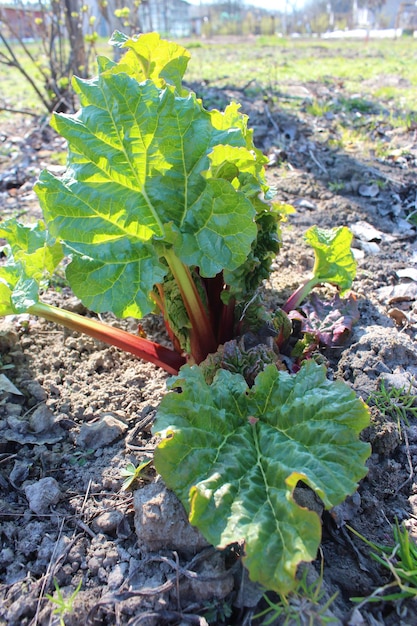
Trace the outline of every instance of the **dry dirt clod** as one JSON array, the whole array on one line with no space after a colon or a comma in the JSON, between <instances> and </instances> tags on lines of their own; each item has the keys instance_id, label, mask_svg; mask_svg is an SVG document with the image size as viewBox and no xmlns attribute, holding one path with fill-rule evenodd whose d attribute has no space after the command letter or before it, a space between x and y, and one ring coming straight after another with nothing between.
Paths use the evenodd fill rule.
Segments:
<instances>
[{"instance_id":1,"label":"dry dirt clod","mask_svg":"<svg viewBox=\"0 0 417 626\"><path fill-rule=\"evenodd\" d=\"M53 477L45 477L34 483L29 484L24 487L25 494L29 504L30 509L34 512L39 515L50 513L50 507L58 503L61 496L61 491L58 483Z\"/></svg>"},{"instance_id":2,"label":"dry dirt clod","mask_svg":"<svg viewBox=\"0 0 417 626\"><path fill-rule=\"evenodd\" d=\"M82 425L77 438L77 445L82 448L96 450L103 448L110 444L123 434L128 428L126 424L118 418L111 414L108 413L101 416L98 421Z\"/></svg>"},{"instance_id":3,"label":"dry dirt clod","mask_svg":"<svg viewBox=\"0 0 417 626\"><path fill-rule=\"evenodd\" d=\"M174 493L167 489L160 480L156 482L146 485L134 492L135 527L139 548L146 552L156 552L160 550L173 550L186 556L192 556L209 545L197 529L190 525L182 505Z\"/></svg>"}]
</instances>

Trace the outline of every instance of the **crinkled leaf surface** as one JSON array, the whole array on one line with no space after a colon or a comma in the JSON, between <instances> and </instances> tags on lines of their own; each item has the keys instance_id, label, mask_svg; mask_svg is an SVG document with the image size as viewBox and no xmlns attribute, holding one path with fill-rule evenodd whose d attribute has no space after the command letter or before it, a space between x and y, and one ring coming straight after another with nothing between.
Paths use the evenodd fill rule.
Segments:
<instances>
[{"instance_id":1,"label":"crinkled leaf surface","mask_svg":"<svg viewBox=\"0 0 417 626\"><path fill-rule=\"evenodd\" d=\"M51 274L56 268L63 257L63 253L61 244L52 239L45 227L44 223L40 221L32 225L24 225L13 219L0 223L0 236L5 238L10 246L11 256L15 262L20 262L23 266L27 275L40 280L47 274Z\"/></svg>"},{"instance_id":2,"label":"crinkled leaf surface","mask_svg":"<svg viewBox=\"0 0 417 626\"><path fill-rule=\"evenodd\" d=\"M23 225L12 219L0 224L0 236L7 239L8 245L5 249L7 256L6 264L0 267L0 315L25 312L29 307L38 301L38 293L39 283L48 279L63 257L63 253L61 244L52 239L43 222L38 222L32 225Z\"/></svg>"},{"instance_id":3,"label":"crinkled leaf surface","mask_svg":"<svg viewBox=\"0 0 417 626\"><path fill-rule=\"evenodd\" d=\"M17 267L3 266L0 269L0 315L2 316L16 313L12 303L12 294L19 280L19 271Z\"/></svg>"},{"instance_id":4,"label":"crinkled leaf surface","mask_svg":"<svg viewBox=\"0 0 417 626\"><path fill-rule=\"evenodd\" d=\"M137 38L130 38L117 30L112 36L110 43L119 48L129 50L123 58L123 62L119 66L119 71L127 71L134 74L139 82L149 78L155 81L159 87L163 85L164 81L175 86L179 92L181 88L181 82L191 56L189 52L180 45L162 39L157 32L144 34Z\"/></svg>"},{"instance_id":5,"label":"crinkled leaf surface","mask_svg":"<svg viewBox=\"0 0 417 626\"><path fill-rule=\"evenodd\" d=\"M206 383L199 367L185 367L171 385L181 389L181 393L170 393L162 399L154 429L164 438L155 451L155 466L168 486L176 492L189 514L190 520L212 544L223 547L238 540L245 540L245 564L253 580L281 593L287 593L293 588L297 564L315 559L321 536L320 520L317 514L298 505L292 496L298 481L304 482L320 497L327 509L341 502L357 488L357 482L367 473L364 463L370 452L369 446L358 439L358 434L369 422L368 412L365 406L344 383L327 381L325 368L310 361L295 375L279 372L274 365L267 366L250 390L241 375L219 370L211 386Z\"/></svg>"},{"instance_id":6,"label":"crinkled leaf surface","mask_svg":"<svg viewBox=\"0 0 417 626\"><path fill-rule=\"evenodd\" d=\"M315 264L313 273L318 282L327 282L339 286L342 293L350 288L356 273L356 264L351 249L352 234L347 227L341 227L333 229L322 229L314 226L305 233L306 241L313 247L315 254Z\"/></svg>"},{"instance_id":7,"label":"crinkled leaf surface","mask_svg":"<svg viewBox=\"0 0 417 626\"><path fill-rule=\"evenodd\" d=\"M156 47L155 57L150 57L152 46L147 47L148 61L154 68L147 73L153 77L138 81L135 59L142 67L144 60L138 61L138 44L129 40L130 56L126 64L123 58L118 65L100 60L98 77L90 80L77 79L76 84L83 107L76 115L55 115L53 125L69 142L68 169L61 179L43 171L36 188L46 220L53 235L61 239L73 257L66 273L72 288L88 307L96 311L112 310L118 316L132 315L140 317L155 307L150 294L155 284L162 282L167 268L162 261L165 246L170 246L185 265L198 266L201 277L212 277L224 269L231 272L246 262L257 233L254 205L229 177L215 177L208 174L213 165L208 156L219 144L241 149L227 157L227 167L243 165L247 174L260 179L259 164L263 159L256 150L250 151L251 133L246 129L247 118L240 114L236 105L228 106L224 113L206 111L192 93L185 95L169 84L160 85L164 66L161 50L166 54L170 44ZM167 58L171 80L175 67L178 76L182 75L184 58L174 53ZM215 169L221 171L223 166L216 157Z\"/></svg>"},{"instance_id":8,"label":"crinkled leaf surface","mask_svg":"<svg viewBox=\"0 0 417 626\"><path fill-rule=\"evenodd\" d=\"M329 347L342 345L346 340L350 334L354 323L358 322L359 316L359 312L356 299L351 295L347 298L343 299L337 294L329 301L322 301L317 294L313 293L311 296L310 301L303 305L302 309L304 316L300 315L296 318L302 322L301 331L313 334L321 344Z\"/></svg>"}]
</instances>

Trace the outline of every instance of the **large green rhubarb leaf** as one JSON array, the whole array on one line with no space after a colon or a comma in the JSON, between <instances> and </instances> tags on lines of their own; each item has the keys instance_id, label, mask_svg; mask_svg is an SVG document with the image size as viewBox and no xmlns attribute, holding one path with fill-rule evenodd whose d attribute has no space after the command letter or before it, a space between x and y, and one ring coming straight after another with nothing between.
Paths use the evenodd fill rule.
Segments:
<instances>
[{"instance_id":1,"label":"large green rhubarb leaf","mask_svg":"<svg viewBox=\"0 0 417 626\"><path fill-rule=\"evenodd\" d=\"M96 311L112 310L118 316L132 315L140 318L155 307L150 295L155 285L163 281L167 268L164 258L168 249L184 264L197 267L202 277L213 277L224 269L231 273L245 263L258 233L256 222L258 196L265 188L262 165L266 160L253 146L251 132L247 130L247 117L240 114L236 105L230 105L224 112L206 111L195 95L178 87L188 58L177 45L162 41L155 34L130 41L119 35L118 42L130 50L118 65L102 58L99 62L99 76L90 80L74 80L83 108L75 115L55 115L51 125L69 141L68 171L60 178L43 171L36 188L48 226L52 234L63 241L72 258L66 273L72 288L88 307ZM239 177L251 178L251 189L249 195Z\"/></svg>"},{"instance_id":2,"label":"large green rhubarb leaf","mask_svg":"<svg viewBox=\"0 0 417 626\"><path fill-rule=\"evenodd\" d=\"M280 372L272 364L258 375L252 388L248 387L242 376L220 369L212 384L207 384L200 369L186 366L170 385L182 393L170 393L162 399L154 429L163 437L155 452L155 466L168 486L176 492L188 512L191 523L197 526L209 542L220 547L241 540L245 542L244 562L253 580L282 594L288 593L294 587L297 564L314 559L321 539L321 524L317 514L297 504L294 498L294 489L299 481L309 486L329 509L341 502L357 488L357 482L366 475L365 461L370 452L369 446L359 440L358 434L370 422L367 408L344 383L327 381L325 368L310 361L303 366L297 375Z\"/></svg>"}]
</instances>

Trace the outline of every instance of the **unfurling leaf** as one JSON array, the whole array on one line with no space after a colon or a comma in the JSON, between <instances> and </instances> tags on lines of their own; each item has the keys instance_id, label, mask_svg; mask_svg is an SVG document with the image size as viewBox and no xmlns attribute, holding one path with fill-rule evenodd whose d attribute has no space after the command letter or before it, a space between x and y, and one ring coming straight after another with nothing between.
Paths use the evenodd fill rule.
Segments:
<instances>
[{"instance_id":1,"label":"unfurling leaf","mask_svg":"<svg viewBox=\"0 0 417 626\"><path fill-rule=\"evenodd\" d=\"M289 316L293 319L295 318L301 321L301 331L313 335L319 344L329 347L335 347L343 345L351 333L353 325L359 320L359 312L357 302L355 298L352 294L347 298L343 299L337 294L329 301L322 301L317 294L313 293L309 301L302 306L303 315L299 314L293 314Z\"/></svg>"},{"instance_id":2,"label":"unfurling leaf","mask_svg":"<svg viewBox=\"0 0 417 626\"><path fill-rule=\"evenodd\" d=\"M356 273L356 263L350 247L353 235L347 227L341 227L329 230L323 229L314 226L306 232L305 237L306 241L313 247L315 254L315 264L313 269L313 273L317 283L329 283L338 286L342 293L350 288Z\"/></svg>"}]
</instances>

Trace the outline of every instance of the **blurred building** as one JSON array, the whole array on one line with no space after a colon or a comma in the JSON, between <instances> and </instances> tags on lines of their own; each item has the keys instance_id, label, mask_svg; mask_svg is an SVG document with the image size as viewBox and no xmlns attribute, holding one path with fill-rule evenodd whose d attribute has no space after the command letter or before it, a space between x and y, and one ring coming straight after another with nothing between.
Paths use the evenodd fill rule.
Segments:
<instances>
[{"instance_id":1,"label":"blurred building","mask_svg":"<svg viewBox=\"0 0 417 626\"><path fill-rule=\"evenodd\" d=\"M38 7L29 5L11 4L0 4L0 22L3 33L7 39L13 39L30 40L40 36L43 11Z\"/></svg>"},{"instance_id":2,"label":"blurred building","mask_svg":"<svg viewBox=\"0 0 417 626\"><path fill-rule=\"evenodd\" d=\"M402 2L398 0L387 0L381 8L374 9L365 7L358 7L358 0L353 0L353 22L356 27L365 27L401 28L407 30L413 30L417 27L416 22L417 7L415 1Z\"/></svg>"},{"instance_id":3,"label":"blurred building","mask_svg":"<svg viewBox=\"0 0 417 626\"><path fill-rule=\"evenodd\" d=\"M113 31L117 29L129 34L156 31L165 36L181 37L190 35L192 31L192 21L190 13L191 5L185 0L142 0L139 4L126 0L108 0L105 4L97 0L84 0L84 4L88 5L89 9L88 14L95 17L95 28L100 36L110 36Z\"/></svg>"}]
</instances>

